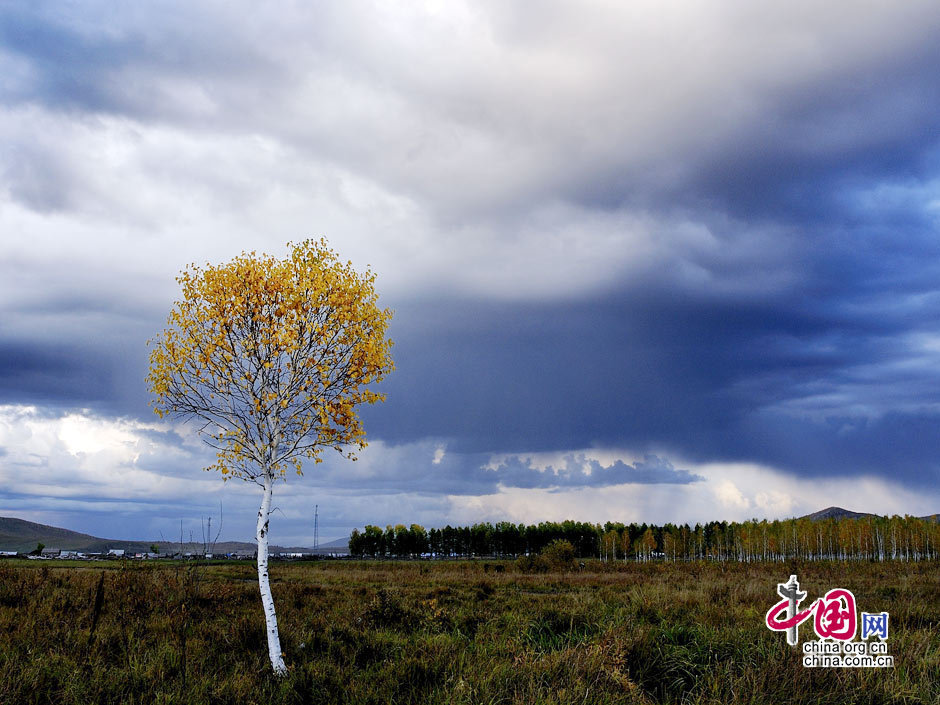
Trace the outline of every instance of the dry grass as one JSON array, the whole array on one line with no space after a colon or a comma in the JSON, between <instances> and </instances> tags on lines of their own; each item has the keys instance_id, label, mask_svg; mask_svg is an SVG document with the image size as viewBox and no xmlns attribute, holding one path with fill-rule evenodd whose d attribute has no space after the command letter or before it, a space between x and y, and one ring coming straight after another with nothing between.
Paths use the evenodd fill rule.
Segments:
<instances>
[{"instance_id":1,"label":"dry grass","mask_svg":"<svg viewBox=\"0 0 940 705\"><path fill-rule=\"evenodd\" d=\"M290 675L280 681L270 676L253 565L61 564L9 561L0 564L0 703L546 703L940 703L940 566L933 564L616 564L589 563L583 572L524 574L508 563L498 573L493 562L328 562L272 565L272 577ZM775 586L793 572L813 597L834 586L852 589L862 610L891 612L890 650L897 664L893 670L806 669L781 636L763 627L763 614L776 599ZM103 601L93 630L95 597L103 570Z\"/></svg>"}]
</instances>

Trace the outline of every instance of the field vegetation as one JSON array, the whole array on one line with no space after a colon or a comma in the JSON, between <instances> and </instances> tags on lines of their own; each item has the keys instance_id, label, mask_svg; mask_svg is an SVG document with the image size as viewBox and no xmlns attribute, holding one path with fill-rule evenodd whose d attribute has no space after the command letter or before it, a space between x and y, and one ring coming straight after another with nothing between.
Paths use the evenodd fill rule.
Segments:
<instances>
[{"instance_id":1,"label":"field vegetation","mask_svg":"<svg viewBox=\"0 0 940 705\"><path fill-rule=\"evenodd\" d=\"M544 572L527 572L515 561L326 561L272 564L271 573L288 673L280 679L270 670L254 565L241 563L197 564L114 562L81 564L16 560L0 561L0 704L153 703L907 703L940 703L940 573L935 562L604 562L588 559L584 568L564 554ZM765 612L777 600L776 585L794 572L812 600L834 586L853 590L860 610L890 612L889 648L897 665L892 669L811 669L802 667L799 653L763 625ZM812 636L807 622L800 638Z\"/></svg>"}]
</instances>

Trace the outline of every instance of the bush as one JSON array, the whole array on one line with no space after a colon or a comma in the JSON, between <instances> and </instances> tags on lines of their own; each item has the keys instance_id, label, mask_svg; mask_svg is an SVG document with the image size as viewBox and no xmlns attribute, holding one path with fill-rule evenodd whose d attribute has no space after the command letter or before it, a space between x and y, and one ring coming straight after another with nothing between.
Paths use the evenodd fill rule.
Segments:
<instances>
[{"instance_id":1,"label":"bush","mask_svg":"<svg viewBox=\"0 0 940 705\"><path fill-rule=\"evenodd\" d=\"M516 561L515 565L518 570L525 573L546 573L549 567L547 562L542 556L522 555Z\"/></svg>"},{"instance_id":2,"label":"bush","mask_svg":"<svg viewBox=\"0 0 940 705\"><path fill-rule=\"evenodd\" d=\"M543 549L540 555L545 561L551 570L572 570L576 568L575 557L576 553L573 545L569 541L562 539L556 539Z\"/></svg>"},{"instance_id":3,"label":"bush","mask_svg":"<svg viewBox=\"0 0 940 705\"><path fill-rule=\"evenodd\" d=\"M408 630L412 629L417 621L416 616L413 612L405 608L398 597L384 588L380 588L375 596L366 609L364 616L367 623L378 629L382 628Z\"/></svg>"}]
</instances>

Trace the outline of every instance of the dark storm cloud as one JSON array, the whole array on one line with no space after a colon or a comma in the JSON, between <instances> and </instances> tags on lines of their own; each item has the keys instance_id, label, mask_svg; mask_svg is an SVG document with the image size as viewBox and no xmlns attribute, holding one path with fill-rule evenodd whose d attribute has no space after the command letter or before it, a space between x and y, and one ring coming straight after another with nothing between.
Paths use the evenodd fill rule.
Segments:
<instances>
[{"instance_id":1,"label":"dark storm cloud","mask_svg":"<svg viewBox=\"0 0 940 705\"><path fill-rule=\"evenodd\" d=\"M702 444L700 454L715 457L723 452L721 448L734 448L741 457L759 458L795 471L804 477L825 476L857 477L866 475L882 477L925 489L935 487L940 477L940 413L925 411L910 413L892 412L878 418L831 415L815 421L788 414L767 411L746 418L731 432L715 438L712 448ZM940 383L930 380L930 389L921 391L932 399L940 392ZM850 480L845 487L846 494L851 495L852 485Z\"/></svg>"},{"instance_id":2,"label":"dark storm cloud","mask_svg":"<svg viewBox=\"0 0 940 705\"><path fill-rule=\"evenodd\" d=\"M108 401L113 393L110 367L101 357L101 353L91 345L76 346L65 343L57 349L51 349L46 345L0 341L0 403L41 403L55 406L96 404Z\"/></svg>"},{"instance_id":3,"label":"dark storm cloud","mask_svg":"<svg viewBox=\"0 0 940 705\"><path fill-rule=\"evenodd\" d=\"M664 198L673 204L679 202L721 210L739 219L770 219L811 229L848 223L865 225L866 220L852 218L850 199L853 192L881 182L896 183L936 176L936 164L929 161L940 144L940 87L934 67L940 62L940 48L933 42L896 60L872 67L862 75L842 76L833 81L805 86L776 95L765 119L742 128L732 143L700 156L688 180L681 180L665 190ZM909 215L917 220L923 215L915 211Z\"/></svg>"},{"instance_id":4,"label":"dark storm cloud","mask_svg":"<svg viewBox=\"0 0 940 705\"><path fill-rule=\"evenodd\" d=\"M462 448L479 450L492 444L496 451L521 452L533 447L557 450L618 442L634 442L651 434L657 439L709 430L736 417L749 400L737 400L732 392L738 382L781 369L809 369L821 374L842 364L849 352L813 354L799 350L770 357L772 345L760 341L775 332L801 339L826 332L827 324L818 314L787 313L773 306L733 302L705 304L692 298L669 300L640 295L568 304L453 304L397 311L396 373L384 383L389 398L384 407L367 411L374 422L402 439L453 434Z\"/></svg>"},{"instance_id":5,"label":"dark storm cloud","mask_svg":"<svg viewBox=\"0 0 940 705\"><path fill-rule=\"evenodd\" d=\"M454 438L453 449L459 452L553 450L593 447L667 448L691 461L755 461L805 474L877 474L916 485L936 482L940 449L940 420L927 410L940 396L940 379L934 372L935 361L923 368L904 364L914 356L903 336L917 327L932 328L938 312L936 304L905 307L886 316L884 309L852 310L851 299L743 301L706 301L667 292L567 305L460 305L398 311L397 372L384 383L389 397L384 407L366 410L367 422L384 438L402 442L430 435ZM813 398L835 395L830 401L814 402Z\"/></svg>"},{"instance_id":6,"label":"dark storm cloud","mask_svg":"<svg viewBox=\"0 0 940 705\"><path fill-rule=\"evenodd\" d=\"M147 332L138 320L127 320L123 314L116 312L88 317L81 326L63 325L60 316L63 311L56 311L56 317L49 319L40 314L34 314L35 328L18 331L6 340L0 331L0 403L14 404L18 403L39 404L53 408L86 408L100 413L140 415L146 414L149 397L144 378L147 370Z\"/></svg>"}]
</instances>

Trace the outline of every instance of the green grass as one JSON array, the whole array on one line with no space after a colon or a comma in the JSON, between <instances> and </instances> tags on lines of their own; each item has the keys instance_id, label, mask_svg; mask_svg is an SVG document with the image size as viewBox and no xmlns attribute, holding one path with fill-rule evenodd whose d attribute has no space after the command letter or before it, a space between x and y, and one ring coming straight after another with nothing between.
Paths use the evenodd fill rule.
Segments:
<instances>
[{"instance_id":1,"label":"green grass","mask_svg":"<svg viewBox=\"0 0 940 705\"><path fill-rule=\"evenodd\" d=\"M240 562L204 566L114 562L95 564L7 561L0 563L0 703L384 703L940 703L940 567L935 564L602 564L590 561L583 572L525 574L508 562L500 573L484 562L327 562L273 565L271 572L289 675L281 680L270 675L254 566ZM764 614L776 599L775 588L794 572L812 599L833 586L852 589L860 610L891 612L889 649L895 658L895 669L809 669L802 666L799 654L763 625ZM95 595L103 571L103 601L93 632ZM800 629L804 640L813 633L808 623Z\"/></svg>"}]
</instances>

